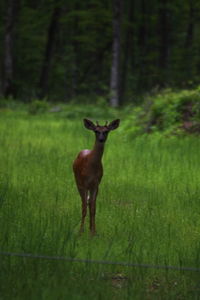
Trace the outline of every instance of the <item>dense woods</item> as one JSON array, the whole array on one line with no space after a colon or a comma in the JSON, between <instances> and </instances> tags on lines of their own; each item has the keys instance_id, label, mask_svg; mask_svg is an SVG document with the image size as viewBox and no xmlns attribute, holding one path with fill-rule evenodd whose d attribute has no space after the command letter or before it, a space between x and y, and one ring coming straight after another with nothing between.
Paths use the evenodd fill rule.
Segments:
<instances>
[{"instance_id":1,"label":"dense woods","mask_svg":"<svg viewBox=\"0 0 200 300\"><path fill-rule=\"evenodd\" d=\"M11 97L28 101L38 98L53 101L68 101L75 98L81 100L102 96L107 98L112 106L116 106L127 101L134 102L137 95L167 87L188 88L198 85L200 80L200 2L192 0L150 0L112 0L64 1L46 0L42 1L22 0L5 0L0 3L1 20L0 25L0 37L2 41L0 51L1 64L0 81L0 92L3 97Z\"/></svg>"}]
</instances>

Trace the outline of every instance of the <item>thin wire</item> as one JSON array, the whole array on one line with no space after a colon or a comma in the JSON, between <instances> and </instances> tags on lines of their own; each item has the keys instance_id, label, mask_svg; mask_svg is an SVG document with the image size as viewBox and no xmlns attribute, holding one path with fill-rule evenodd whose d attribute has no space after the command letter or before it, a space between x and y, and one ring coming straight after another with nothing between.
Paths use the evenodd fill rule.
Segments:
<instances>
[{"instance_id":1,"label":"thin wire","mask_svg":"<svg viewBox=\"0 0 200 300\"><path fill-rule=\"evenodd\" d=\"M21 257L38 259L57 260L72 262L86 263L97 264L116 265L119 265L128 267L132 267L158 269L166 269L182 271L191 271L200 272L200 268L188 267L182 267L166 265L161 265L141 264L137 263L119 262L114 261L94 260L86 259L72 258L56 256L52 256L40 255L28 253L20 253L4 252L0 252L0 255L5 256L10 256Z\"/></svg>"}]
</instances>

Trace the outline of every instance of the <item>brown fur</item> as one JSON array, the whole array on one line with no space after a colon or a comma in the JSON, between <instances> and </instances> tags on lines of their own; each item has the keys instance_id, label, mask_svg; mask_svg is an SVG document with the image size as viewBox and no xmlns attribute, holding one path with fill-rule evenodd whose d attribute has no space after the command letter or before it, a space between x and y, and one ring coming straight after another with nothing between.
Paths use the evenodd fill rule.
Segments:
<instances>
[{"instance_id":1,"label":"brown fur","mask_svg":"<svg viewBox=\"0 0 200 300\"><path fill-rule=\"evenodd\" d=\"M116 120L105 126L94 125L90 120L84 119L84 123L86 128L95 132L96 138L94 146L92 150L82 150L78 155L73 164L73 169L76 182L79 193L81 197L82 203L82 219L81 223L80 232L84 231L84 223L87 212L87 204L89 205L90 217L90 230L93 235L96 231L95 225L96 199L98 192L98 188L102 178L103 174L103 168L101 160L103 155L104 149L104 145L107 138L107 135L111 129L112 130L116 129L119 125L120 120Z\"/></svg>"}]
</instances>

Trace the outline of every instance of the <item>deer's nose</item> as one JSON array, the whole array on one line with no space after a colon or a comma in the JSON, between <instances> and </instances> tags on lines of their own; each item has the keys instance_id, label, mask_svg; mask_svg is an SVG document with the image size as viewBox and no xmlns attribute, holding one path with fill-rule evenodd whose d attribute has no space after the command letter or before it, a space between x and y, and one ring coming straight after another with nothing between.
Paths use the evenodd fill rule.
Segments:
<instances>
[{"instance_id":1,"label":"deer's nose","mask_svg":"<svg viewBox=\"0 0 200 300\"><path fill-rule=\"evenodd\" d=\"M99 137L99 142L104 142L105 140L105 138L103 134L102 133Z\"/></svg>"}]
</instances>

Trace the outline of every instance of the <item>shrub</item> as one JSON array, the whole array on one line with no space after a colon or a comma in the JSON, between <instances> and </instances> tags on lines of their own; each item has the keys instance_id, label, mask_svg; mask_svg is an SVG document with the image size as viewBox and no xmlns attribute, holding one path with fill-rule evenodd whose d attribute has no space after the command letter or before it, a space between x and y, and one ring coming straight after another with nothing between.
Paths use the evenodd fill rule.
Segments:
<instances>
[{"instance_id":1,"label":"shrub","mask_svg":"<svg viewBox=\"0 0 200 300\"><path fill-rule=\"evenodd\" d=\"M129 112L126 117L122 130L125 129L128 135L134 136L147 133L162 133L166 135L172 134L181 135L179 134L193 133L200 134L200 86L194 90L185 90L176 92L169 89L163 91L152 97L147 97L143 104L139 107L129 107Z\"/></svg>"},{"instance_id":2,"label":"shrub","mask_svg":"<svg viewBox=\"0 0 200 300\"><path fill-rule=\"evenodd\" d=\"M47 101L43 100L40 100L36 99L32 101L29 106L28 111L30 114L34 114L43 113L47 111L48 111L49 107L50 107Z\"/></svg>"},{"instance_id":3,"label":"shrub","mask_svg":"<svg viewBox=\"0 0 200 300\"><path fill-rule=\"evenodd\" d=\"M184 90L180 92L173 92L168 90L156 96L153 100L151 110L149 114L149 125L148 130L151 131L157 130L162 131L166 131L174 133L178 130L182 129L182 131L195 132L199 131L200 115L200 92L199 88L195 90Z\"/></svg>"}]
</instances>

